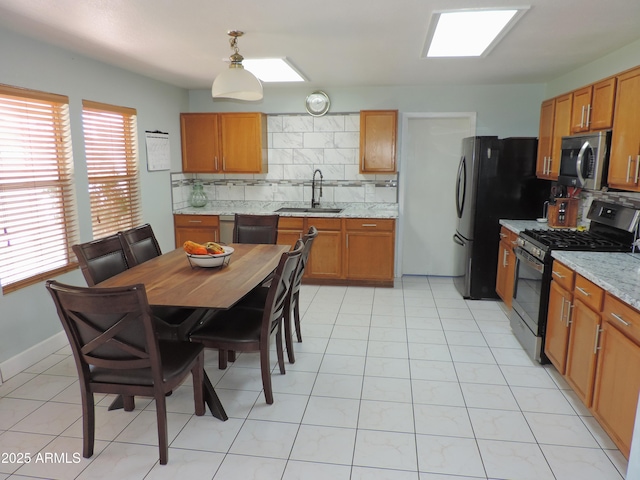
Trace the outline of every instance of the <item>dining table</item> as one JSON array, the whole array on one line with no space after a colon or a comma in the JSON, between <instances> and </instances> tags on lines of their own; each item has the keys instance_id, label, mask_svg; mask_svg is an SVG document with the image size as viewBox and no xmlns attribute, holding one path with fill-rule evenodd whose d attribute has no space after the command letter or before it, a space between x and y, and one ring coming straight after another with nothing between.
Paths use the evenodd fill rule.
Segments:
<instances>
[{"instance_id":1,"label":"dining table","mask_svg":"<svg viewBox=\"0 0 640 480\"><path fill-rule=\"evenodd\" d=\"M179 327L182 337L188 338L188 333L208 315L217 310L229 309L270 276L277 266L283 253L290 250L290 245L256 244L239 244L229 244L234 250L222 266L215 267L200 267L192 264L182 248L175 249L124 271L99 283L95 287L115 287L139 284L145 285L149 305L153 307L178 307L194 309L194 313L187 318ZM204 380L205 400L212 414L222 420L227 420L227 415L205 371ZM116 399L110 408L121 408L121 400Z\"/></svg>"}]
</instances>

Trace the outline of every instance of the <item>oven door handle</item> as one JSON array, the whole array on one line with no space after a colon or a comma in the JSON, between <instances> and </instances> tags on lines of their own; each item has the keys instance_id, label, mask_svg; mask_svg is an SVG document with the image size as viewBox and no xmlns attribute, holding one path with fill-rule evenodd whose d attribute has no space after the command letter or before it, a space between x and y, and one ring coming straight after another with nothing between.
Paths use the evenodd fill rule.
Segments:
<instances>
[{"instance_id":1,"label":"oven door handle","mask_svg":"<svg viewBox=\"0 0 640 480\"><path fill-rule=\"evenodd\" d=\"M544 264L524 250L522 247L516 247L515 252L517 259L528 265L530 267L540 273L543 273L544 269Z\"/></svg>"}]
</instances>

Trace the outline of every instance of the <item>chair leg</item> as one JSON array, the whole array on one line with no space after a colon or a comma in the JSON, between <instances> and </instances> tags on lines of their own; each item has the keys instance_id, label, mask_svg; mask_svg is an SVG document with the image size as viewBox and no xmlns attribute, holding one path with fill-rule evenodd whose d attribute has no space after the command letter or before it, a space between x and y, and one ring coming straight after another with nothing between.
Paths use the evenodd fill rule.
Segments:
<instances>
[{"instance_id":1,"label":"chair leg","mask_svg":"<svg viewBox=\"0 0 640 480\"><path fill-rule=\"evenodd\" d=\"M93 454L94 450L95 428L95 416L94 397L92 392L83 389L81 393L82 400L83 420L83 457L90 458Z\"/></svg>"},{"instance_id":2,"label":"chair leg","mask_svg":"<svg viewBox=\"0 0 640 480\"><path fill-rule=\"evenodd\" d=\"M273 395L271 381L271 377L269 356L269 352L268 341L266 347L267 348L261 348L260 352L261 362L261 368L263 387L265 398L267 404L273 404Z\"/></svg>"},{"instance_id":3,"label":"chair leg","mask_svg":"<svg viewBox=\"0 0 640 480\"><path fill-rule=\"evenodd\" d=\"M296 293L294 300L293 298L294 309L293 307L294 313L294 320L297 337L298 342L302 342L301 330L300 323L299 300L298 296Z\"/></svg>"},{"instance_id":4,"label":"chair leg","mask_svg":"<svg viewBox=\"0 0 640 480\"><path fill-rule=\"evenodd\" d=\"M285 310L284 321L284 329L285 341L289 363L295 363L295 355L293 347L292 330L292 317L291 312L292 308L288 308Z\"/></svg>"},{"instance_id":5,"label":"chair leg","mask_svg":"<svg viewBox=\"0 0 640 480\"><path fill-rule=\"evenodd\" d=\"M166 465L168 462L168 438L167 415L165 396L163 392L159 392L155 395L157 418L158 435L159 445L159 459L161 465Z\"/></svg>"},{"instance_id":6,"label":"chair leg","mask_svg":"<svg viewBox=\"0 0 640 480\"><path fill-rule=\"evenodd\" d=\"M135 408L135 400L134 396L126 395L122 395L123 399L124 409L126 411L133 411Z\"/></svg>"},{"instance_id":7,"label":"chair leg","mask_svg":"<svg viewBox=\"0 0 640 480\"><path fill-rule=\"evenodd\" d=\"M284 353L283 349L282 332L281 323L277 326L276 335L276 348L279 368L281 374L285 374Z\"/></svg>"},{"instance_id":8,"label":"chair leg","mask_svg":"<svg viewBox=\"0 0 640 480\"><path fill-rule=\"evenodd\" d=\"M223 370L227 368L227 351L222 349L219 349L219 369Z\"/></svg>"},{"instance_id":9,"label":"chair leg","mask_svg":"<svg viewBox=\"0 0 640 480\"><path fill-rule=\"evenodd\" d=\"M202 416L205 412L204 395L204 353L201 353L198 358L191 372L192 372L194 391L195 414L198 416Z\"/></svg>"}]
</instances>

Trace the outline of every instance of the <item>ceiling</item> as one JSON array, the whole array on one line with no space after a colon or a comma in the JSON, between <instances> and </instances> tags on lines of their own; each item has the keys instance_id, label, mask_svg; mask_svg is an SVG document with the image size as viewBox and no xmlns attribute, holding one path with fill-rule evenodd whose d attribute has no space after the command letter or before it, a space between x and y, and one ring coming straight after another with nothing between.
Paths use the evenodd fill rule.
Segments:
<instances>
[{"instance_id":1,"label":"ceiling","mask_svg":"<svg viewBox=\"0 0 640 480\"><path fill-rule=\"evenodd\" d=\"M80 54L178 86L190 89L210 88L214 77L228 66L224 61L231 53L226 31L236 29L246 33L239 41L240 53L247 58L286 57L309 81L310 87L442 85L449 84L539 83L551 80L640 38L640 0L324 0L317 2L301 0L56 0L0 0L0 25ZM445 9L517 6L527 5L531 8L490 54L485 58L421 59L431 13Z\"/></svg>"}]
</instances>

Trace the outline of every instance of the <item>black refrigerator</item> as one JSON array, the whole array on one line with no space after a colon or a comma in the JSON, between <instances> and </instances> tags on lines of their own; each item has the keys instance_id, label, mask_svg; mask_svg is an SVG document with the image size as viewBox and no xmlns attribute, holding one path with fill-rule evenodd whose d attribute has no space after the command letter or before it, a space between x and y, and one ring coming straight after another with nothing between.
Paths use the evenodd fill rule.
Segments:
<instances>
[{"instance_id":1,"label":"black refrigerator","mask_svg":"<svg viewBox=\"0 0 640 480\"><path fill-rule=\"evenodd\" d=\"M455 247L455 269L454 282L462 297L472 299L482 299L499 298L495 290L500 228L499 219L535 219L542 216L544 203L549 197L550 181L536 179L535 173L537 150L537 138L510 138L500 139L495 136L478 136L463 139L461 157L455 187L455 198L458 221L456 232L453 236Z\"/></svg>"}]
</instances>

